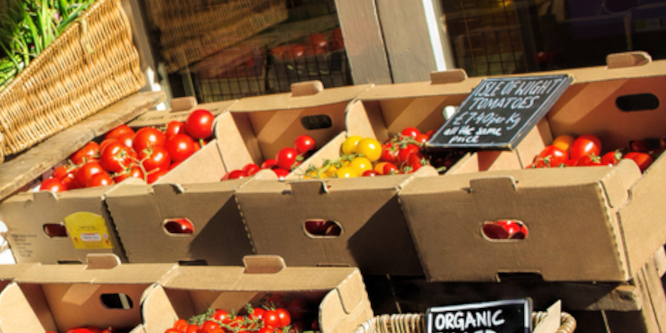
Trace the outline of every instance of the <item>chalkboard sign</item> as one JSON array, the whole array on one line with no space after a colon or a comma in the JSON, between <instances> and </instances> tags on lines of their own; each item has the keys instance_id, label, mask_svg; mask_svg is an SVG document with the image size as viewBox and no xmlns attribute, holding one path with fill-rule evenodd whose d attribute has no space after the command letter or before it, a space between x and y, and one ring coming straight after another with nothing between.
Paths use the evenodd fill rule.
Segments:
<instances>
[{"instance_id":1,"label":"chalkboard sign","mask_svg":"<svg viewBox=\"0 0 666 333\"><path fill-rule=\"evenodd\" d=\"M450 306L446 306L429 308L426 313L426 333L528 333L532 331L532 323L531 319L532 309L532 303L530 298L518 299Z\"/></svg>"},{"instance_id":2,"label":"chalkboard sign","mask_svg":"<svg viewBox=\"0 0 666 333\"><path fill-rule=\"evenodd\" d=\"M509 150L514 149L525 136L539 121L543 117L571 83L571 78L567 75L548 75L544 76L489 78L483 80L462 103L456 113L437 131L426 145L430 150L462 148L485 149L500 149Z\"/></svg>"}]
</instances>

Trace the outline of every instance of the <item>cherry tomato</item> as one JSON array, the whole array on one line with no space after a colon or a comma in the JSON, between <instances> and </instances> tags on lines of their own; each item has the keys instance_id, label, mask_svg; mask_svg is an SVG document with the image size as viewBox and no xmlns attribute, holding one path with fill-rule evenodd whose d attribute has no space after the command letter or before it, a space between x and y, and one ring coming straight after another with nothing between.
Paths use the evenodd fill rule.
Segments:
<instances>
[{"instance_id":1,"label":"cherry tomato","mask_svg":"<svg viewBox=\"0 0 666 333\"><path fill-rule=\"evenodd\" d=\"M285 327L290 325L291 323L291 316L289 312L286 309L282 308L278 308L274 311L278 313L278 317L280 321L280 327Z\"/></svg>"},{"instance_id":2,"label":"cherry tomato","mask_svg":"<svg viewBox=\"0 0 666 333\"><path fill-rule=\"evenodd\" d=\"M134 151L127 147L123 144L119 142L115 142L107 145L104 150L102 154L100 159L100 163L107 171L114 172L119 172L129 167L131 163L135 161L135 155Z\"/></svg>"},{"instance_id":3,"label":"cherry tomato","mask_svg":"<svg viewBox=\"0 0 666 333\"><path fill-rule=\"evenodd\" d=\"M359 175L355 168L348 166L344 166L340 168L335 172L335 177L340 178L351 178L358 177Z\"/></svg>"},{"instance_id":4,"label":"cherry tomato","mask_svg":"<svg viewBox=\"0 0 666 333\"><path fill-rule=\"evenodd\" d=\"M60 180L56 178L48 178L41 183L40 188L41 191L50 191L56 193L66 191L67 189L66 185Z\"/></svg>"},{"instance_id":5,"label":"cherry tomato","mask_svg":"<svg viewBox=\"0 0 666 333\"><path fill-rule=\"evenodd\" d=\"M564 163L565 161L569 159L569 154L564 150L558 147L553 145L549 145L544 148L535 159L534 164L538 167L557 167Z\"/></svg>"},{"instance_id":6,"label":"cherry tomato","mask_svg":"<svg viewBox=\"0 0 666 333\"><path fill-rule=\"evenodd\" d=\"M294 147L299 154L305 154L311 151L315 150L315 140L311 137L307 135L302 135L298 137L297 137L294 143Z\"/></svg>"},{"instance_id":7,"label":"cherry tomato","mask_svg":"<svg viewBox=\"0 0 666 333\"><path fill-rule=\"evenodd\" d=\"M259 166L257 164L253 163L247 163L242 169L242 171L246 173L248 176L252 176L258 172L260 170L261 170Z\"/></svg>"},{"instance_id":8,"label":"cherry tomato","mask_svg":"<svg viewBox=\"0 0 666 333\"><path fill-rule=\"evenodd\" d=\"M552 145L568 153L570 148L572 144L575 140L573 136L567 135L561 135L557 137L556 137L551 144Z\"/></svg>"},{"instance_id":9,"label":"cherry tomato","mask_svg":"<svg viewBox=\"0 0 666 333\"><path fill-rule=\"evenodd\" d=\"M359 156L360 157L356 157L350 162L349 167L350 167L355 170L356 175L361 175L366 171L372 170L372 164L370 160L368 158Z\"/></svg>"},{"instance_id":10,"label":"cherry tomato","mask_svg":"<svg viewBox=\"0 0 666 333\"><path fill-rule=\"evenodd\" d=\"M308 307L307 303L305 299L301 297L296 297L291 300L286 307L287 311L291 314L292 318L299 319L303 318L308 311Z\"/></svg>"},{"instance_id":11,"label":"cherry tomato","mask_svg":"<svg viewBox=\"0 0 666 333\"><path fill-rule=\"evenodd\" d=\"M280 168L275 168L271 170L278 176L278 180L284 180L290 172L291 171L287 170Z\"/></svg>"},{"instance_id":12,"label":"cherry tomato","mask_svg":"<svg viewBox=\"0 0 666 333\"><path fill-rule=\"evenodd\" d=\"M137 131L134 138L133 147L135 151L140 155L145 149L149 147L164 146L166 143L166 136L162 132L157 129L150 127L143 127Z\"/></svg>"},{"instance_id":13,"label":"cherry tomato","mask_svg":"<svg viewBox=\"0 0 666 333\"><path fill-rule=\"evenodd\" d=\"M638 140L632 140L630 143L630 147L631 151L638 152L642 152L646 153L654 150L660 148L660 143L658 139L642 139Z\"/></svg>"},{"instance_id":14,"label":"cherry tomato","mask_svg":"<svg viewBox=\"0 0 666 333\"><path fill-rule=\"evenodd\" d=\"M600 166L602 165L600 159L600 157L592 154L588 154L590 155L585 155L581 157L575 162L575 166Z\"/></svg>"},{"instance_id":15,"label":"cherry tomato","mask_svg":"<svg viewBox=\"0 0 666 333\"><path fill-rule=\"evenodd\" d=\"M179 162L184 160L190 156L194 153L194 142L190 136L183 134L176 134L169 139L166 144L166 147L171 160L171 161L175 162Z\"/></svg>"},{"instance_id":16,"label":"cherry tomato","mask_svg":"<svg viewBox=\"0 0 666 333\"><path fill-rule=\"evenodd\" d=\"M115 182L118 183L128 178L136 178L140 179L145 180L144 174L142 170L139 166L135 165L131 165L130 167L125 170L118 172L120 173L115 173L112 177Z\"/></svg>"},{"instance_id":17,"label":"cherry tomato","mask_svg":"<svg viewBox=\"0 0 666 333\"><path fill-rule=\"evenodd\" d=\"M595 136L590 134L586 134L578 137L571 145L569 153L571 159L578 160L580 157L585 156L592 154L597 156L600 155L601 147L601 141Z\"/></svg>"},{"instance_id":18,"label":"cherry tomato","mask_svg":"<svg viewBox=\"0 0 666 333\"><path fill-rule=\"evenodd\" d=\"M168 173L168 169L159 169L159 168L148 172L146 179L149 184L153 183L163 176Z\"/></svg>"},{"instance_id":19,"label":"cherry tomato","mask_svg":"<svg viewBox=\"0 0 666 333\"><path fill-rule=\"evenodd\" d=\"M341 147L341 150L343 154L349 154L356 153L358 144L363 138L359 136L349 136L343 143Z\"/></svg>"},{"instance_id":20,"label":"cherry tomato","mask_svg":"<svg viewBox=\"0 0 666 333\"><path fill-rule=\"evenodd\" d=\"M230 172L229 171L227 179L240 179L248 177L248 176L244 171L240 170L234 170Z\"/></svg>"},{"instance_id":21,"label":"cherry tomato","mask_svg":"<svg viewBox=\"0 0 666 333\"><path fill-rule=\"evenodd\" d=\"M183 333L183 332L178 330L174 328L169 328L165 330L164 333Z\"/></svg>"},{"instance_id":22,"label":"cherry tomato","mask_svg":"<svg viewBox=\"0 0 666 333\"><path fill-rule=\"evenodd\" d=\"M167 127L165 131L165 135L168 141L170 139L175 135L178 134L186 134L185 131L185 124L184 122L176 121L171 121L167 123Z\"/></svg>"},{"instance_id":23,"label":"cherry tomato","mask_svg":"<svg viewBox=\"0 0 666 333\"><path fill-rule=\"evenodd\" d=\"M199 326L197 325L192 324L188 325L186 329L185 328L185 333L199 333Z\"/></svg>"},{"instance_id":24,"label":"cherry tomato","mask_svg":"<svg viewBox=\"0 0 666 333\"><path fill-rule=\"evenodd\" d=\"M224 324L228 324L231 320L230 314L226 311L221 309L216 309L214 313L213 314L213 319L217 321L221 322Z\"/></svg>"},{"instance_id":25,"label":"cherry tomato","mask_svg":"<svg viewBox=\"0 0 666 333\"><path fill-rule=\"evenodd\" d=\"M266 159L261 165L261 169L273 169L278 167L277 165L277 161L274 159Z\"/></svg>"},{"instance_id":26,"label":"cherry tomato","mask_svg":"<svg viewBox=\"0 0 666 333\"><path fill-rule=\"evenodd\" d=\"M217 322L211 320L207 320L202 324L200 328L202 332L207 333L220 328L220 325L216 323Z\"/></svg>"},{"instance_id":27,"label":"cherry tomato","mask_svg":"<svg viewBox=\"0 0 666 333\"><path fill-rule=\"evenodd\" d=\"M398 162L402 164L407 162L410 155L414 153L419 153L420 156L420 147L414 144L409 144L404 148L400 149L398 153Z\"/></svg>"},{"instance_id":28,"label":"cherry tomato","mask_svg":"<svg viewBox=\"0 0 666 333\"><path fill-rule=\"evenodd\" d=\"M75 165L79 165L86 162L98 159L100 151L99 148L99 144L93 141L91 141L84 146L73 154L69 158Z\"/></svg>"},{"instance_id":29,"label":"cherry tomato","mask_svg":"<svg viewBox=\"0 0 666 333\"><path fill-rule=\"evenodd\" d=\"M625 154L623 158L624 159L630 159L634 161L639 167L642 173L643 172L653 163L653 158L649 155L645 153L641 152L630 152L626 154Z\"/></svg>"},{"instance_id":30,"label":"cherry tomato","mask_svg":"<svg viewBox=\"0 0 666 333\"><path fill-rule=\"evenodd\" d=\"M169 154L167 150L164 146L155 146L142 150L139 154L139 159L146 171L151 171L157 169L164 170L168 170L170 163L170 159Z\"/></svg>"},{"instance_id":31,"label":"cherry tomato","mask_svg":"<svg viewBox=\"0 0 666 333\"><path fill-rule=\"evenodd\" d=\"M74 189L78 186L75 180L75 175L78 168L74 166L70 165L55 167L53 177L59 180L69 189Z\"/></svg>"},{"instance_id":32,"label":"cherry tomato","mask_svg":"<svg viewBox=\"0 0 666 333\"><path fill-rule=\"evenodd\" d=\"M296 164L298 153L294 148L285 147L279 151L275 158L278 167L287 170L291 170Z\"/></svg>"},{"instance_id":33,"label":"cherry tomato","mask_svg":"<svg viewBox=\"0 0 666 333\"><path fill-rule=\"evenodd\" d=\"M367 170L362 173L363 178L364 177L372 177L380 175L377 171L373 170Z\"/></svg>"},{"instance_id":34,"label":"cherry tomato","mask_svg":"<svg viewBox=\"0 0 666 333\"><path fill-rule=\"evenodd\" d=\"M384 165L382 174L385 175L391 175L400 173L399 170L399 168L394 164L389 162Z\"/></svg>"},{"instance_id":35,"label":"cherry tomato","mask_svg":"<svg viewBox=\"0 0 666 333\"><path fill-rule=\"evenodd\" d=\"M196 139L204 139L209 137L212 135L214 116L210 111L202 109L193 111L186 120L185 125L187 132L191 136Z\"/></svg>"},{"instance_id":36,"label":"cherry tomato","mask_svg":"<svg viewBox=\"0 0 666 333\"><path fill-rule=\"evenodd\" d=\"M423 159L423 157L418 154L414 153L413 153L408 156L406 163L406 164L408 168L408 173L412 173L418 170L425 164L426 164Z\"/></svg>"},{"instance_id":37,"label":"cherry tomato","mask_svg":"<svg viewBox=\"0 0 666 333\"><path fill-rule=\"evenodd\" d=\"M120 125L106 133L104 137L104 139L115 138L119 137L121 135L130 133L128 134L134 135L135 133L133 129L124 123L123 125Z\"/></svg>"},{"instance_id":38,"label":"cherry tomato","mask_svg":"<svg viewBox=\"0 0 666 333\"><path fill-rule=\"evenodd\" d=\"M606 165L612 166L617 165L622 158L622 153L618 150L614 150L616 151L612 151L608 152L601 157L601 164Z\"/></svg>"},{"instance_id":39,"label":"cherry tomato","mask_svg":"<svg viewBox=\"0 0 666 333\"><path fill-rule=\"evenodd\" d=\"M416 138L419 134L421 134L419 130L414 127L406 127L399 133L402 135L408 137Z\"/></svg>"},{"instance_id":40,"label":"cherry tomato","mask_svg":"<svg viewBox=\"0 0 666 333\"><path fill-rule=\"evenodd\" d=\"M372 162L379 160L382 155L382 145L376 139L370 138L364 138L357 143L357 152L361 154L365 157Z\"/></svg>"},{"instance_id":41,"label":"cherry tomato","mask_svg":"<svg viewBox=\"0 0 666 333\"><path fill-rule=\"evenodd\" d=\"M382 149L381 160L387 162L396 163L398 158L399 148L397 144L388 142L382 145Z\"/></svg>"},{"instance_id":42,"label":"cherry tomato","mask_svg":"<svg viewBox=\"0 0 666 333\"><path fill-rule=\"evenodd\" d=\"M126 133L114 138L120 141L124 145L128 148L133 150L133 146L134 134L130 133Z\"/></svg>"},{"instance_id":43,"label":"cherry tomato","mask_svg":"<svg viewBox=\"0 0 666 333\"><path fill-rule=\"evenodd\" d=\"M186 329L188 325L187 321L183 319L179 319L174 323L173 328L179 331L180 332L184 332Z\"/></svg>"},{"instance_id":44,"label":"cherry tomato","mask_svg":"<svg viewBox=\"0 0 666 333\"><path fill-rule=\"evenodd\" d=\"M435 132L434 130L428 130L428 131L424 133L428 139L429 140L431 139Z\"/></svg>"},{"instance_id":45,"label":"cherry tomato","mask_svg":"<svg viewBox=\"0 0 666 333\"><path fill-rule=\"evenodd\" d=\"M256 332L259 333L274 333L274 329L271 327L264 327L260 329Z\"/></svg>"},{"instance_id":46,"label":"cherry tomato","mask_svg":"<svg viewBox=\"0 0 666 333\"><path fill-rule=\"evenodd\" d=\"M102 141L99 145L99 149L100 155L110 143L121 142L118 138L110 138Z\"/></svg>"},{"instance_id":47,"label":"cherry tomato","mask_svg":"<svg viewBox=\"0 0 666 333\"><path fill-rule=\"evenodd\" d=\"M378 175L383 175L383 171L384 165L388 163L389 162L379 162L374 165L373 169L377 174Z\"/></svg>"},{"instance_id":48,"label":"cherry tomato","mask_svg":"<svg viewBox=\"0 0 666 333\"><path fill-rule=\"evenodd\" d=\"M424 145L429 139L429 137L425 134L420 134L414 137L415 142L416 140L419 144Z\"/></svg>"},{"instance_id":49,"label":"cherry tomato","mask_svg":"<svg viewBox=\"0 0 666 333\"><path fill-rule=\"evenodd\" d=\"M281 320L277 311L269 310L268 310L264 312L262 320L263 320L265 326L268 327L277 328L282 327L281 324Z\"/></svg>"},{"instance_id":50,"label":"cherry tomato","mask_svg":"<svg viewBox=\"0 0 666 333\"><path fill-rule=\"evenodd\" d=\"M100 172L95 174L90 177L86 185L86 187L94 187L107 186L111 185L115 183L111 177L108 173L104 171L105 172Z\"/></svg>"},{"instance_id":51,"label":"cherry tomato","mask_svg":"<svg viewBox=\"0 0 666 333\"><path fill-rule=\"evenodd\" d=\"M262 319L263 315L265 311L263 308L253 308L251 312L248 315L249 318L253 320Z\"/></svg>"},{"instance_id":52,"label":"cherry tomato","mask_svg":"<svg viewBox=\"0 0 666 333\"><path fill-rule=\"evenodd\" d=\"M97 173L106 172L99 162L91 161L81 166L78 170L75 175L75 179L79 187L85 187L91 177Z\"/></svg>"}]
</instances>

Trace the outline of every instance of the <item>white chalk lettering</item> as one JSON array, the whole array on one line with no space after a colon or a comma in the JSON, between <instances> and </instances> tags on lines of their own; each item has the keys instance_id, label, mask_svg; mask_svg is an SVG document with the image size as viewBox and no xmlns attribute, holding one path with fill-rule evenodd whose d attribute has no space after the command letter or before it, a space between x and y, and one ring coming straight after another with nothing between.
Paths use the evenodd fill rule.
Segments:
<instances>
[{"instance_id":1,"label":"white chalk lettering","mask_svg":"<svg viewBox=\"0 0 666 333\"><path fill-rule=\"evenodd\" d=\"M501 135L501 128L479 128L476 132L475 134L478 135L492 135L500 137Z\"/></svg>"},{"instance_id":2,"label":"white chalk lettering","mask_svg":"<svg viewBox=\"0 0 666 333\"><path fill-rule=\"evenodd\" d=\"M474 127L469 126L465 125L466 126L461 127L459 131L459 134L462 135L470 135L474 132L476 128Z\"/></svg>"},{"instance_id":3,"label":"white chalk lettering","mask_svg":"<svg viewBox=\"0 0 666 333\"><path fill-rule=\"evenodd\" d=\"M464 329L464 325L465 321L464 317L464 313L460 311L457 311L455 315L455 328L460 329L460 330Z\"/></svg>"},{"instance_id":4,"label":"white chalk lettering","mask_svg":"<svg viewBox=\"0 0 666 333\"><path fill-rule=\"evenodd\" d=\"M486 316L486 312L476 312L476 320L478 327L483 327L488 326L489 323Z\"/></svg>"},{"instance_id":5,"label":"white chalk lettering","mask_svg":"<svg viewBox=\"0 0 666 333\"><path fill-rule=\"evenodd\" d=\"M471 325L473 328L478 327L473 314L471 313L473 312L467 312L464 328L466 331Z\"/></svg>"},{"instance_id":6,"label":"white chalk lettering","mask_svg":"<svg viewBox=\"0 0 666 333\"><path fill-rule=\"evenodd\" d=\"M437 314L435 317L435 326L436 330L440 331L444 329L445 327L445 316L441 314Z\"/></svg>"},{"instance_id":7,"label":"white chalk lettering","mask_svg":"<svg viewBox=\"0 0 666 333\"><path fill-rule=\"evenodd\" d=\"M516 112L513 112L511 116L506 120L505 124L510 125L506 127L508 131L512 129L520 123L521 119L520 114Z\"/></svg>"},{"instance_id":8,"label":"white chalk lettering","mask_svg":"<svg viewBox=\"0 0 666 333\"><path fill-rule=\"evenodd\" d=\"M505 323L505 321L503 318L499 318L502 312L501 308L500 310L497 310L492 316L492 325L495 326L499 326Z\"/></svg>"},{"instance_id":9,"label":"white chalk lettering","mask_svg":"<svg viewBox=\"0 0 666 333\"><path fill-rule=\"evenodd\" d=\"M467 114L468 112L466 111L464 112L458 116L456 116L456 118L453 122L454 125L461 125L460 123L464 118Z\"/></svg>"},{"instance_id":10,"label":"white chalk lettering","mask_svg":"<svg viewBox=\"0 0 666 333\"><path fill-rule=\"evenodd\" d=\"M443 132L444 135L455 135L457 132L459 128L457 125L456 127L450 128L445 129Z\"/></svg>"},{"instance_id":11,"label":"white chalk lettering","mask_svg":"<svg viewBox=\"0 0 666 333\"><path fill-rule=\"evenodd\" d=\"M448 329L453 328L455 327L454 320L454 314L449 312L450 313L446 313L446 328Z\"/></svg>"}]
</instances>

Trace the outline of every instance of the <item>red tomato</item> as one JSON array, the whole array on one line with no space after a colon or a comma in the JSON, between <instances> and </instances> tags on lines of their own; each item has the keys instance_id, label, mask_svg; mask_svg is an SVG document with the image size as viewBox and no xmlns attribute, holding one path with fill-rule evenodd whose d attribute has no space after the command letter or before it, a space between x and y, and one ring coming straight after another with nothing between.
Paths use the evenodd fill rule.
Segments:
<instances>
[{"instance_id":1,"label":"red tomato","mask_svg":"<svg viewBox=\"0 0 666 333\"><path fill-rule=\"evenodd\" d=\"M622 157L622 153L618 150L614 150L616 151L612 151L608 152L601 157L601 164L606 165L612 166L617 165Z\"/></svg>"},{"instance_id":2,"label":"red tomato","mask_svg":"<svg viewBox=\"0 0 666 333\"><path fill-rule=\"evenodd\" d=\"M217 321L219 321L225 324L228 324L231 320L230 314L226 311L221 309L216 309L214 313L213 314L213 319Z\"/></svg>"},{"instance_id":3,"label":"red tomato","mask_svg":"<svg viewBox=\"0 0 666 333\"><path fill-rule=\"evenodd\" d=\"M240 179L248 177L248 176L244 171L240 170L234 170L230 172L229 171L227 179Z\"/></svg>"},{"instance_id":4,"label":"red tomato","mask_svg":"<svg viewBox=\"0 0 666 333\"><path fill-rule=\"evenodd\" d=\"M156 181L167 173L168 173L168 170L166 169L156 169L150 172L149 172L146 178L147 182L150 184L154 183Z\"/></svg>"},{"instance_id":5,"label":"red tomato","mask_svg":"<svg viewBox=\"0 0 666 333\"><path fill-rule=\"evenodd\" d=\"M173 328L174 328L180 332L184 332L186 329L188 325L187 321L184 319L179 319L174 323Z\"/></svg>"},{"instance_id":6,"label":"red tomato","mask_svg":"<svg viewBox=\"0 0 666 333\"><path fill-rule=\"evenodd\" d=\"M178 134L186 134L185 131L185 124L184 122L176 121L172 121L168 122L167 127L165 131L165 135L168 141L169 140L175 135Z\"/></svg>"},{"instance_id":7,"label":"red tomato","mask_svg":"<svg viewBox=\"0 0 666 333\"><path fill-rule=\"evenodd\" d=\"M660 148L660 143L658 139L643 139L639 140L632 140L630 143L630 147L631 151L638 152L644 152L646 153L654 150Z\"/></svg>"},{"instance_id":8,"label":"red tomato","mask_svg":"<svg viewBox=\"0 0 666 333\"><path fill-rule=\"evenodd\" d=\"M601 151L601 141L595 136L590 134L586 134L578 137L574 141L569 149L569 154L571 159L576 160L584 156L587 156L591 154L599 156Z\"/></svg>"},{"instance_id":9,"label":"red tomato","mask_svg":"<svg viewBox=\"0 0 666 333\"><path fill-rule=\"evenodd\" d=\"M167 150L164 146L156 146L154 147L146 148L139 153L139 158L142 164L146 171L151 171L157 169L164 170L168 170L170 163L170 159L169 154Z\"/></svg>"},{"instance_id":10,"label":"red tomato","mask_svg":"<svg viewBox=\"0 0 666 333\"><path fill-rule=\"evenodd\" d=\"M253 308L249 314L248 313L248 317L252 320L259 320L263 318L263 315L265 311L263 308Z\"/></svg>"},{"instance_id":11,"label":"red tomato","mask_svg":"<svg viewBox=\"0 0 666 333\"><path fill-rule=\"evenodd\" d=\"M278 176L278 180L283 180L285 179L287 175L289 175L290 172L291 171L280 168L275 168L271 170Z\"/></svg>"},{"instance_id":12,"label":"red tomato","mask_svg":"<svg viewBox=\"0 0 666 333\"><path fill-rule=\"evenodd\" d=\"M66 191L67 189L66 185L60 180L56 178L48 178L41 183L40 188L41 191L46 191L44 190L50 191L55 193L60 192Z\"/></svg>"},{"instance_id":13,"label":"red tomato","mask_svg":"<svg viewBox=\"0 0 666 333\"><path fill-rule=\"evenodd\" d=\"M575 162L575 166L600 166L602 165L600 159L600 157L592 154L588 155L585 155L581 157Z\"/></svg>"},{"instance_id":14,"label":"red tomato","mask_svg":"<svg viewBox=\"0 0 666 333\"><path fill-rule=\"evenodd\" d=\"M266 159L261 165L261 169L274 169L278 167L277 165L277 161L274 159Z\"/></svg>"},{"instance_id":15,"label":"red tomato","mask_svg":"<svg viewBox=\"0 0 666 333\"><path fill-rule=\"evenodd\" d=\"M116 138L120 136L126 134L130 133L128 134L134 135L135 133L133 129L127 125L123 124L111 130L105 134L104 138L105 140L111 138Z\"/></svg>"},{"instance_id":16,"label":"red tomato","mask_svg":"<svg viewBox=\"0 0 666 333\"><path fill-rule=\"evenodd\" d=\"M395 164L389 162L383 166L383 175L391 175L400 173L400 172L398 168Z\"/></svg>"},{"instance_id":17,"label":"red tomato","mask_svg":"<svg viewBox=\"0 0 666 333\"><path fill-rule=\"evenodd\" d=\"M311 151L315 150L315 140L311 137L307 135L302 135L298 137L297 137L294 143L294 147L296 151L300 154L304 154Z\"/></svg>"},{"instance_id":18,"label":"red tomato","mask_svg":"<svg viewBox=\"0 0 666 333\"><path fill-rule=\"evenodd\" d=\"M196 139L204 139L211 136L212 134L214 117L212 113L207 110L200 109L192 112L188 117L185 123L185 127L189 135Z\"/></svg>"},{"instance_id":19,"label":"red tomato","mask_svg":"<svg viewBox=\"0 0 666 333\"><path fill-rule=\"evenodd\" d=\"M421 168L424 164L428 164L425 162L423 157L416 153L411 153L408 157L406 164L409 169L408 172L411 173L416 171Z\"/></svg>"},{"instance_id":20,"label":"red tomato","mask_svg":"<svg viewBox=\"0 0 666 333\"><path fill-rule=\"evenodd\" d=\"M124 145L128 148L133 150L133 148L134 134L130 133L126 133L114 138L120 141Z\"/></svg>"},{"instance_id":21,"label":"red tomato","mask_svg":"<svg viewBox=\"0 0 666 333\"><path fill-rule=\"evenodd\" d=\"M107 186L111 185L115 183L111 177L108 173L104 171L105 172L100 172L95 174L90 177L86 185L86 187L94 187Z\"/></svg>"},{"instance_id":22,"label":"red tomato","mask_svg":"<svg viewBox=\"0 0 666 333\"><path fill-rule=\"evenodd\" d=\"M177 134L168 139L166 146L168 153L170 157L172 162L179 162L184 160L190 156L194 153L194 147L195 143L190 136L183 134Z\"/></svg>"},{"instance_id":23,"label":"red tomato","mask_svg":"<svg viewBox=\"0 0 666 333\"><path fill-rule=\"evenodd\" d=\"M305 299L301 297L296 297L289 302L287 306L287 309L293 318L297 319L301 319L308 311L308 307L307 303Z\"/></svg>"},{"instance_id":24,"label":"red tomato","mask_svg":"<svg viewBox=\"0 0 666 333\"><path fill-rule=\"evenodd\" d=\"M270 327L264 327L260 329L256 332L259 333L274 333L274 329Z\"/></svg>"},{"instance_id":25,"label":"red tomato","mask_svg":"<svg viewBox=\"0 0 666 333\"><path fill-rule=\"evenodd\" d=\"M277 328L282 327L281 324L281 320L277 311L269 310L268 310L264 312L262 320L263 320L265 326L268 327Z\"/></svg>"},{"instance_id":26,"label":"red tomato","mask_svg":"<svg viewBox=\"0 0 666 333\"><path fill-rule=\"evenodd\" d=\"M436 132L433 130L428 130L428 131L424 133L427 137L429 141L430 140L434 134Z\"/></svg>"},{"instance_id":27,"label":"red tomato","mask_svg":"<svg viewBox=\"0 0 666 333\"><path fill-rule=\"evenodd\" d=\"M102 154L100 159L100 163L107 171L114 172L120 172L128 168L135 160L135 153L129 148L128 148L123 144L119 142L115 142L107 145L104 150Z\"/></svg>"},{"instance_id":28,"label":"red tomato","mask_svg":"<svg viewBox=\"0 0 666 333\"><path fill-rule=\"evenodd\" d=\"M414 138L415 140L416 141L422 145L424 145L429 139L429 137L425 134L419 134Z\"/></svg>"},{"instance_id":29,"label":"red tomato","mask_svg":"<svg viewBox=\"0 0 666 333\"><path fill-rule=\"evenodd\" d=\"M220 327L220 325L216 323L217 322L210 320L206 320L201 326L201 328L200 328L202 332L207 333L211 332L212 330L219 329Z\"/></svg>"},{"instance_id":30,"label":"red tomato","mask_svg":"<svg viewBox=\"0 0 666 333\"><path fill-rule=\"evenodd\" d=\"M89 161L96 160L99 158L99 144L93 141L91 141L84 146L69 157L73 164L78 165L82 164Z\"/></svg>"},{"instance_id":31,"label":"red tomato","mask_svg":"<svg viewBox=\"0 0 666 333\"><path fill-rule=\"evenodd\" d=\"M282 149L278 152L275 158L278 167L287 170L291 170L296 164L298 153L295 149L287 147Z\"/></svg>"},{"instance_id":32,"label":"red tomato","mask_svg":"<svg viewBox=\"0 0 666 333\"><path fill-rule=\"evenodd\" d=\"M185 333L199 333L199 326L197 325L192 324L188 325L186 329L185 328Z\"/></svg>"},{"instance_id":33,"label":"red tomato","mask_svg":"<svg viewBox=\"0 0 666 333\"><path fill-rule=\"evenodd\" d=\"M248 176L252 176L258 172L260 170L261 170L259 166L257 164L253 163L247 163L242 169L242 171L246 173Z\"/></svg>"},{"instance_id":34,"label":"red tomato","mask_svg":"<svg viewBox=\"0 0 666 333\"><path fill-rule=\"evenodd\" d=\"M73 189L77 187L77 184L75 180L75 175L78 168L74 166L70 165L64 166L64 165L58 167L54 169L53 177L59 180L69 189Z\"/></svg>"},{"instance_id":35,"label":"red tomato","mask_svg":"<svg viewBox=\"0 0 666 333\"><path fill-rule=\"evenodd\" d=\"M394 143L387 142L382 145L382 152L380 160L383 161L387 162L396 163L397 162L399 149L398 145Z\"/></svg>"},{"instance_id":36,"label":"red tomato","mask_svg":"<svg viewBox=\"0 0 666 333\"><path fill-rule=\"evenodd\" d=\"M379 173L377 171L373 170L367 170L363 172L362 176L365 177L373 177L379 175Z\"/></svg>"},{"instance_id":37,"label":"red tomato","mask_svg":"<svg viewBox=\"0 0 666 333\"><path fill-rule=\"evenodd\" d=\"M565 163L565 161L569 159L569 155L566 151L559 148L553 145L549 145L544 148L536 158L534 164L538 167L557 167Z\"/></svg>"},{"instance_id":38,"label":"red tomato","mask_svg":"<svg viewBox=\"0 0 666 333\"><path fill-rule=\"evenodd\" d=\"M398 153L398 157L397 161L400 163L406 163L408 160L409 156L413 153L418 153L420 156L420 147L414 144L409 144L404 148L400 149Z\"/></svg>"},{"instance_id":39,"label":"red tomato","mask_svg":"<svg viewBox=\"0 0 666 333\"><path fill-rule=\"evenodd\" d=\"M653 158L649 155L645 153L641 152L630 152L626 154L625 154L623 158L624 159L630 159L634 161L639 167L641 171L642 172L643 172L652 164L653 160Z\"/></svg>"},{"instance_id":40,"label":"red tomato","mask_svg":"<svg viewBox=\"0 0 666 333\"><path fill-rule=\"evenodd\" d=\"M183 162L174 162L170 164L169 169L169 170L173 170L175 168L180 164Z\"/></svg>"},{"instance_id":41,"label":"red tomato","mask_svg":"<svg viewBox=\"0 0 666 333\"><path fill-rule=\"evenodd\" d=\"M182 333L182 332L174 328L169 328L165 330L164 333Z\"/></svg>"},{"instance_id":42,"label":"red tomato","mask_svg":"<svg viewBox=\"0 0 666 333\"><path fill-rule=\"evenodd\" d=\"M140 167L136 165L134 165L127 168L127 169L113 175L112 177L115 182L118 183L128 178L136 178L140 179L145 180L144 174Z\"/></svg>"},{"instance_id":43,"label":"red tomato","mask_svg":"<svg viewBox=\"0 0 666 333\"><path fill-rule=\"evenodd\" d=\"M110 143L121 142L118 138L109 138L111 139L106 139L102 141L99 145L99 149L100 155Z\"/></svg>"},{"instance_id":44,"label":"red tomato","mask_svg":"<svg viewBox=\"0 0 666 333\"><path fill-rule=\"evenodd\" d=\"M144 150L149 147L164 146L166 143L166 136L162 132L157 129L150 127L143 127L137 131L134 138L133 147L136 152L140 154Z\"/></svg>"},{"instance_id":45,"label":"red tomato","mask_svg":"<svg viewBox=\"0 0 666 333\"><path fill-rule=\"evenodd\" d=\"M85 187L89 179L94 175L98 173L105 172L103 167L101 166L99 162L91 161L81 166L75 175L75 179L79 187Z\"/></svg>"},{"instance_id":46,"label":"red tomato","mask_svg":"<svg viewBox=\"0 0 666 333\"><path fill-rule=\"evenodd\" d=\"M401 135L414 138L419 135L421 134L419 130L414 127L406 127L408 128L404 128L400 133Z\"/></svg>"},{"instance_id":47,"label":"red tomato","mask_svg":"<svg viewBox=\"0 0 666 333\"><path fill-rule=\"evenodd\" d=\"M275 311L277 312L280 322L280 327L285 327L290 325L291 323L291 316L289 312L286 309L282 308L277 308Z\"/></svg>"}]
</instances>

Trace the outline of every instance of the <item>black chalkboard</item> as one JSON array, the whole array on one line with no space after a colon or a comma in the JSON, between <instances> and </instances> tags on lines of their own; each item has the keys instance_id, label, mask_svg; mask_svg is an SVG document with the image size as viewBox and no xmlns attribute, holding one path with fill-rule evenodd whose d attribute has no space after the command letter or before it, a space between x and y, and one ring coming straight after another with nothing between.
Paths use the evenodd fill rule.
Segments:
<instances>
[{"instance_id":1,"label":"black chalkboard","mask_svg":"<svg viewBox=\"0 0 666 333\"><path fill-rule=\"evenodd\" d=\"M532 331L532 322L531 318L532 310L532 303L530 298L518 299L449 306L435 307L427 309L425 320L427 333L528 333Z\"/></svg>"},{"instance_id":2,"label":"black chalkboard","mask_svg":"<svg viewBox=\"0 0 666 333\"><path fill-rule=\"evenodd\" d=\"M509 150L514 149L525 136L539 121L543 117L571 83L571 78L567 75L548 75L544 76L489 78L483 80L462 103L457 111L433 136L425 146L430 150L463 148L482 149L498 149Z\"/></svg>"}]
</instances>

